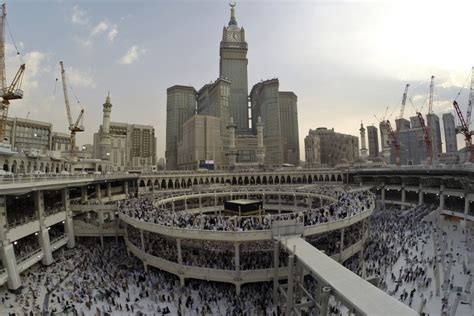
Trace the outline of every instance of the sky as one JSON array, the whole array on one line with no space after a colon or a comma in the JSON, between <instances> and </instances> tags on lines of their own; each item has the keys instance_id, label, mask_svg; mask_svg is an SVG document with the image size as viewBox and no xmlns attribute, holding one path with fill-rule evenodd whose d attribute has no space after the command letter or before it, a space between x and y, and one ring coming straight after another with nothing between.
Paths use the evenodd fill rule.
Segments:
<instances>
[{"instance_id":1,"label":"sky","mask_svg":"<svg viewBox=\"0 0 474 316\"><path fill-rule=\"evenodd\" d=\"M298 97L300 153L304 160L304 138L310 129L321 127L334 128L336 132L358 135L361 121L366 125L378 124L383 117L392 121L399 115L402 96L406 83L411 84L408 95L414 103L407 102L404 117L409 118L418 110L426 115L430 76L435 75L435 87L433 112L440 115L452 111L452 102L456 97L464 114L468 102L471 68L474 64L474 42L471 37L474 1L261 1L239 0L236 7L237 23L245 28L248 45L248 60L249 88L260 80L279 77L281 91L294 91ZM74 121L82 107L85 111L84 124L86 130L78 135L78 144L92 143L92 138L102 121L102 106L109 91L113 105L111 121L154 125L157 138L157 157L164 157L166 122L166 89L174 84L191 85L197 89L217 78L219 69L219 46L223 28L229 21L229 1L81 0L18 0L7 2L6 60L7 82L11 81L21 63L27 63L23 82L24 100L12 101L8 115L52 122L54 131L67 132L67 120L60 77L59 60L64 62L69 82L69 93Z\"/></svg>"}]
</instances>

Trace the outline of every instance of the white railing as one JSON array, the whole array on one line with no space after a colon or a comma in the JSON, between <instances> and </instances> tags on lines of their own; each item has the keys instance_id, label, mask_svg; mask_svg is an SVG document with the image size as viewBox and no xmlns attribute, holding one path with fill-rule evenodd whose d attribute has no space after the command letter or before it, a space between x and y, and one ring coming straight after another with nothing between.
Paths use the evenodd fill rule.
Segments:
<instances>
[{"instance_id":1,"label":"white railing","mask_svg":"<svg viewBox=\"0 0 474 316\"><path fill-rule=\"evenodd\" d=\"M8 222L8 228L13 228L27 224L34 221L38 220L38 216L36 214L32 214L32 215L21 218L11 222Z\"/></svg>"},{"instance_id":2,"label":"white railing","mask_svg":"<svg viewBox=\"0 0 474 316\"><path fill-rule=\"evenodd\" d=\"M38 254L42 252L42 250L43 249L39 248L34 251L25 255L24 256L17 259L17 265L22 263L30 258L31 258Z\"/></svg>"}]
</instances>

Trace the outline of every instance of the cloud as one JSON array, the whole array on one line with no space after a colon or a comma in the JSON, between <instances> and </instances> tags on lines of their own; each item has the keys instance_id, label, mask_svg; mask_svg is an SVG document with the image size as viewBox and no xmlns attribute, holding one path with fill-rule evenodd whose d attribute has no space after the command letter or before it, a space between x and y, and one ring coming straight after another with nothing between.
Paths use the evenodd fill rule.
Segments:
<instances>
[{"instance_id":1,"label":"cloud","mask_svg":"<svg viewBox=\"0 0 474 316\"><path fill-rule=\"evenodd\" d=\"M78 5L77 5L73 7L73 13L71 17L71 22L72 24L85 25L89 22L89 18L87 17L87 13L85 10L81 10Z\"/></svg>"},{"instance_id":2,"label":"cloud","mask_svg":"<svg viewBox=\"0 0 474 316\"><path fill-rule=\"evenodd\" d=\"M85 39L79 38L81 37L77 37L76 36L75 41L78 43L82 46L87 47L91 47L93 43L89 38Z\"/></svg>"},{"instance_id":3,"label":"cloud","mask_svg":"<svg viewBox=\"0 0 474 316\"><path fill-rule=\"evenodd\" d=\"M118 35L118 30L116 26L112 26L110 30L107 35L108 40L112 43L117 35Z\"/></svg>"},{"instance_id":4,"label":"cloud","mask_svg":"<svg viewBox=\"0 0 474 316\"><path fill-rule=\"evenodd\" d=\"M72 68L69 67L66 71L67 71L67 77L70 84L74 87L94 87L96 86L96 82L90 70L86 72L85 72Z\"/></svg>"},{"instance_id":5,"label":"cloud","mask_svg":"<svg viewBox=\"0 0 474 316\"><path fill-rule=\"evenodd\" d=\"M44 60L45 60L46 56L47 55L43 53L38 51L31 51L33 52L29 52L23 57L26 65L27 65L26 71L28 72L30 76L35 76L39 74L40 70L42 70L41 65Z\"/></svg>"},{"instance_id":6,"label":"cloud","mask_svg":"<svg viewBox=\"0 0 474 316\"><path fill-rule=\"evenodd\" d=\"M146 54L146 49L139 48L137 45L133 45L127 52L125 55L120 58L118 62L121 64L129 64L133 63L139 59L145 52Z\"/></svg>"},{"instance_id":7,"label":"cloud","mask_svg":"<svg viewBox=\"0 0 474 316\"><path fill-rule=\"evenodd\" d=\"M90 35L93 36L95 36L107 31L109 28L109 23L105 21L102 21L96 25L92 30Z\"/></svg>"}]
</instances>

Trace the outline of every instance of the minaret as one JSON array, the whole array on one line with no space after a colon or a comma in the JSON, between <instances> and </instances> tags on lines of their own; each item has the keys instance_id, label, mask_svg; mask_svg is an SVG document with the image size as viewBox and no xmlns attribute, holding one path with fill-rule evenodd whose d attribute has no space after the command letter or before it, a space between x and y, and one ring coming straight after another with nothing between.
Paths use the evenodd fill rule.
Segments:
<instances>
[{"instance_id":1,"label":"minaret","mask_svg":"<svg viewBox=\"0 0 474 316\"><path fill-rule=\"evenodd\" d=\"M100 139L100 158L103 160L110 160L111 149L110 130L110 117L112 105L110 102L110 93L106 96L106 100L103 106L103 116L102 131Z\"/></svg>"},{"instance_id":2,"label":"minaret","mask_svg":"<svg viewBox=\"0 0 474 316\"><path fill-rule=\"evenodd\" d=\"M261 120L261 117L259 116L256 124L257 134L257 152L256 154L257 158L257 162L260 164L264 164L265 153L264 149L263 140L263 124Z\"/></svg>"},{"instance_id":3,"label":"minaret","mask_svg":"<svg viewBox=\"0 0 474 316\"><path fill-rule=\"evenodd\" d=\"M361 151L360 149L361 156L363 159L367 158L366 138L365 135L365 129L362 122L361 121L361 126L359 132L360 130L361 146Z\"/></svg>"},{"instance_id":4,"label":"minaret","mask_svg":"<svg viewBox=\"0 0 474 316\"><path fill-rule=\"evenodd\" d=\"M237 125L235 125L233 117L231 115L230 119L229 124L226 129L229 129L229 150L228 154L229 160L229 167L231 168L235 167L236 161L236 154L237 156L236 147L235 134Z\"/></svg>"}]
</instances>

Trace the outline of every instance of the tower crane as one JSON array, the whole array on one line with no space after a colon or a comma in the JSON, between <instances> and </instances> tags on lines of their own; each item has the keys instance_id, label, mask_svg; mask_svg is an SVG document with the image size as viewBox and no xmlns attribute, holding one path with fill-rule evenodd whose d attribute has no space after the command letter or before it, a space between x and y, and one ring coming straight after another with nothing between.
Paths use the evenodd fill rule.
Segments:
<instances>
[{"instance_id":1,"label":"tower crane","mask_svg":"<svg viewBox=\"0 0 474 316\"><path fill-rule=\"evenodd\" d=\"M9 105L11 100L22 99L23 97L23 92L21 89L22 82L25 69L25 64L22 64L16 74L11 84L7 87L6 80L5 57L5 38L6 16L6 4L2 4L2 10L0 18L0 74L1 88L0 95L2 99L0 106L0 141L6 141L5 129L6 130L8 111Z\"/></svg>"},{"instance_id":2,"label":"tower crane","mask_svg":"<svg viewBox=\"0 0 474 316\"><path fill-rule=\"evenodd\" d=\"M427 164L430 165L432 164L433 155L432 152L432 142L429 131L425 123L425 121L422 114L421 113L417 111L416 114L420 123L420 125L422 129L424 137L424 141L426 145L427 155Z\"/></svg>"},{"instance_id":3,"label":"tower crane","mask_svg":"<svg viewBox=\"0 0 474 316\"><path fill-rule=\"evenodd\" d=\"M453 105L460 122L460 126L456 127L456 133L459 133L463 135L465 139L466 150L469 152L469 161L474 163L474 147L472 144L472 131L469 130L470 120L471 119L472 107L474 100L474 66L471 72L471 82L469 99L467 109L466 116L466 120L464 117L456 100L453 101Z\"/></svg>"},{"instance_id":4,"label":"tower crane","mask_svg":"<svg viewBox=\"0 0 474 316\"><path fill-rule=\"evenodd\" d=\"M73 122L69 101L67 90L66 77L64 66L62 61L60 61L61 73L62 82L63 86L63 90L68 120L70 133L70 146L71 156L73 155L75 147L76 141L76 132L84 132L84 127L82 123L84 111L84 109L81 110L75 122Z\"/></svg>"}]
</instances>

